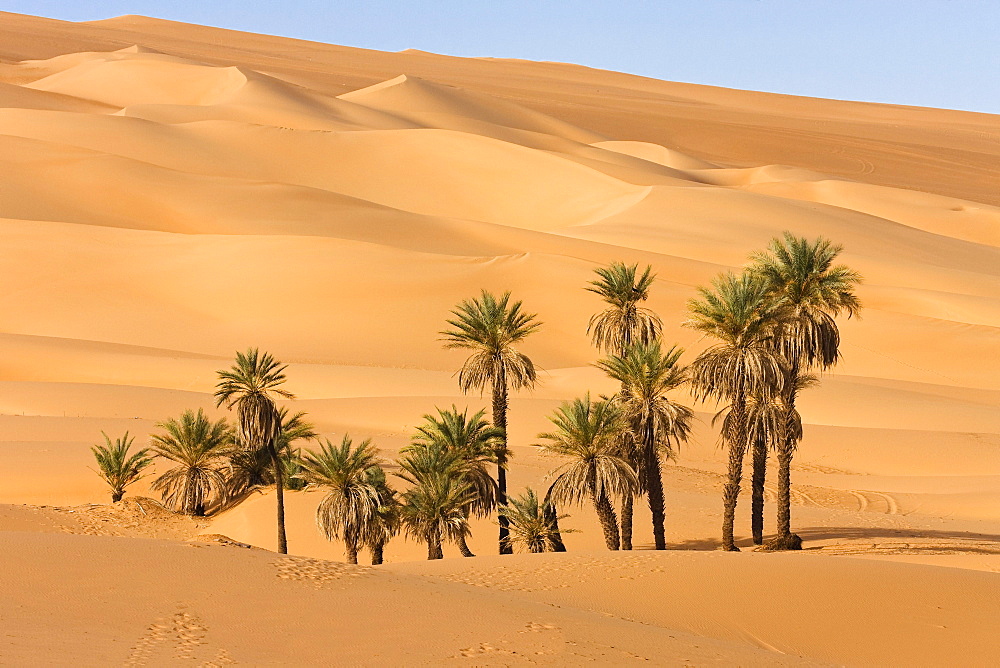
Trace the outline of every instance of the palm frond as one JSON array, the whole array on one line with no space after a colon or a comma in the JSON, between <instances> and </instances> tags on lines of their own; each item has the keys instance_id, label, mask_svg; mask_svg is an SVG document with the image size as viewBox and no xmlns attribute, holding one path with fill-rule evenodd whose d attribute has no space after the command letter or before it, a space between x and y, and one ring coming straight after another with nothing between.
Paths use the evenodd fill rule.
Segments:
<instances>
[{"instance_id":1,"label":"palm frond","mask_svg":"<svg viewBox=\"0 0 1000 668\"><path fill-rule=\"evenodd\" d=\"M130 437L127 430L124 435L113 442L107 434L102 432L105 441L105 445L96 445L91 447L98 467L98 474L108 485L111 491L113 500L119 500L128 486L132 485L143 477L142 471L152 463L152 459L149 455L149 448L143 448L133 453L129 453L135 437Z\"/></svg>"}]
</instances>

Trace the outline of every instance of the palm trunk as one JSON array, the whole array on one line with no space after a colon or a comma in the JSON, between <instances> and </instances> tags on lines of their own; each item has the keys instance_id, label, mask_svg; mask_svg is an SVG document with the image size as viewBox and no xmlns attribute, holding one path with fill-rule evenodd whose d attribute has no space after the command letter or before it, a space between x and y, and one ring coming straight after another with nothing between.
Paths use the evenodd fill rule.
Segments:
<instances>
[{"instance_id":1,"label":"palm trunk","mask_svg":"<svg viewBox=\"0 0 1000 668\"><path fill-rule=\"evenodd\" d=\"M566 552L566 548L563 542L559 528L558 519L558 512L555 504L548 500L551 492L551 488L546 495L546 499L543 505L543 512L546 520L551 529L548 541L552 551L557 552Z\"/></svg>"},{"instance_id":2,"label":"palm trunk","mask_svg":"<svg viewBox=\"0 0 1000 668\"><path fill-rule=\"evenodd\" d=\"M779 468L778 472L777 509L777 537L768 543L768 548L775 550L801 550L802 539L797 535L792 533L790 527L790 501L791 495L790 470L796 444L794 431L791 427L795 406L797 392L796 387L799 371L798 364L793 362L787 381L786 400L787 413L786 424L786 431L778 455Z\"/></svg>"},{"instance_id":3,"label":"palm trunk","mask_svg":"<svg viewBox=\"0 0 1000 668\"><path fill-rule=\"evenodd\" d=\"M506 472L508 440L507 435L507 413L508 395L505 375L501 365L500 372L493 382L493 393L492 406L494 426L501 432L501 442L498 448L497 505L503 508L507 503L507 489ZM499 554L513 554L509 538L509 520L501 513L498 518L499 522Z\"/></svg>"},{"instance_id":4,"label":"palm trunk","mask_svg":"<svg viewBox=\"0 0 1000 668\"><path fill-rule=\"evenodd\" d=\"M764 516L764 490L766 478L767 454L767 444L763 438L758 437L753 444L752 459L753 468L752 481L751 527L754 545L759 545L763 544Z\"/></svg>"},{"instance_id":5,"label":"palm trunk","mask_svg":"<svg viewBox=\"0 0 1000 668\"><path fill-rule=\"evenodd\" d=\"M443 554L440 531L438 527L434 527L429 532L427 537L428 543L428 560L443 559Z\"/></svg>"},{"instance_id":6,"label":"palm trunk","mask_svg":"<svg viewBox=\"0 0 1000 668\"><path fill-rule=\"evenodd\" d=\"M384 543L375 543L371 548L371 561L372 565L379 565L383 564Z\"/></svg>"},{"instance_id":7,"label":"palm trunk","mask_svg":"<svg viewBox=\"0 0 1000 668\"><path fill-rule=\"evenodd\" d=\"M618 524L614 509L607 496L603 492L599 495L592 490L592 496L596 511L602 527L608 550L616 551L620 549L620 540Z\"/></svg>"},{"instance_id":8,"label":"palm trunk","mask_svg":"<svg viewBox=\"0 0 1000 668\"><path fill-rule=\"evenodd\" d=\"M728 478L725 484L723 496L724 504L722 535L722 549L728 551L739 551L734 542L734 534L735 512L739 495L741 482L744 456L747 448L746 435L745 400L743 396L739 396L734 399L731 409L732 416L736 425L736 437L729 444L729 455Z\"/></svg>"},{"instance_id":9,"label":"palm trunk","mask_svg":"<svg viewBox=\"0 0 1000 668\"><path fill-rule=\"evenodd\" d=\"M274 442L269 445L274 472L276 489L277 511L277 541L278 553L283 554L287 554L287 543L285 527L283 476L282 466Z\"/></svg>"},{"instance_id":10,"label":"palm trunk","mask_svg":"<svg viewBox=\"0 0 1000 668\"><path fill-rule=\"evenodd\" d=\"M345 538L346 555L347 563L354 565L358 565L358 546L356 541L352 538Z\"/></svg>"},{"instance_id":11,"label":"palm trunk","mask_svg":"<svg viewBox=\"0 0 1000 668\"><path fill-rule=\"evenodd\" d=\"M114 491L111 496L112 500L112 503L116 503L120 501L124 495L124 491Z\"/></svg>"},{"instance_id":12,"label":"palm trunk","mask_svg":"<svg viewBox=\"0 0 1000 668\"><path fill-rule=\"evenodd\" d=\"M644 447L646 483L648 502L651 513L655 550L666 550L665 531L665 508L661 466L653 438L653 432L648 426L644 433L645 439Z\"/></svg>"},{"instance_id":13,"label":"palm trunk","mask_svg":"<svg viewBox=\"0 0 1000 668\"><path fill-rule=\"evenodd\" d=\"M465 557L474 557L475 555L469 548L464 534L460 534L456 539L456 543L462 556Z\"/></svg>"},{"instance_id":14,"label":"palm trunk","mask_svg":"<svg viewBox=\"0 0 1000 668\"><path fill-rule=\"evenodd\" d=\"M621 550L632 550L633 510L634 498L631 494L627 494L622 498L620 518Z\"/></svg>"}]
</instances>

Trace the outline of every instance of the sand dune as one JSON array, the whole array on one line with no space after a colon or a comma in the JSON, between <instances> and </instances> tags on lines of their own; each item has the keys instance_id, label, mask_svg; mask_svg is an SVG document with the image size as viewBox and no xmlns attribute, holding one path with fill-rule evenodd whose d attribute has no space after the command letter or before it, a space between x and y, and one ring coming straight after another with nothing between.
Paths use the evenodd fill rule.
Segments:
<instances>
[{"instance_id":1,"label":"sand dune","mask_svg":"<svg viewBox=\"0 0 1000 668\"><path fill-rule=\"evenodd\" d=\"M997 648L992 634L1000 551L1000 116L815 99L671 83L564 64L370 51L135 17L76 24L0 12L0 401L0 505L0 532L6 569L27 575L0 585L9 608L0 655L13 662L161 664L190 657L214 666L232 662L357 663L615 663L640 657L664 664L778 665L817 662L859 665L987 665ZM343 546L326 542L313 526L318 492L289 493L289 542L295 558L186 539L202 532L273 550L273 496L266 492L203 522L108 508L87 446L126 429L144 442L160 420L198 406L220 416L211 395L216 375L238 349L259 345L290 365L288 387L325 437L371 437L390 459L434 406L486 407L486 398L461 395L453 377L462 353L442 350L438 334L451 307L481 289L512 290L545 325L523 348L543 368L540 387L512 398L510 488L541 487L554 463L531 446L553 408L568 397L616 391L596 369L585 326L600 300L582 289L597 266L615 260L652 264L658 275L648 305L664 317L664 338L685 347L688 361L708 343L683 326L685 302L704 284L786 229L844 244L843 260L864 274L862 318L842 322L844 361L798 404L807 428L794 468L793 522L809 548L799 555L717 554L723 461L710 405L699 405L695 434L665 471L668 552L608 555L591 509L569 509L568 555L493 557L425 563L423 546L401 538L390 544L384 570L338 566ZM472 549L483 556L495 551L495 525L484 519L473 524ZM636 508L636 546L651 545L648 509ZM740 544L747 545L748 509L741 503L736 523ZM151 496L147 478L132 493Z\"/></svg>"}]
</instances>

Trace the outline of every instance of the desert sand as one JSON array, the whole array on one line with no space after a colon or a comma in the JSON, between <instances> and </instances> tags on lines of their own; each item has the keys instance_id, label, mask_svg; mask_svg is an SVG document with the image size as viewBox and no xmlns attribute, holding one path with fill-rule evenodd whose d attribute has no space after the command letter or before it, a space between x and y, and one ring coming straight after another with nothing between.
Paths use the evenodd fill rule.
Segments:
<instances>
[{"instance_id":1,"label":"desert sand","mask_svg":"<svg viewBox=\"0 0 1000 668\"><path fill-rule=\"evenodd\" d=\"M0 12L0 556L0 663L14 665L422 664L500 665L651 662L672 665L990 665L1000 650L1000 117L987 114L804 98L667 82L568 64L371 51L130 16L80 24ZM523 348L544 369L539 387L511 399L511 492L540 487L555 463L531 445L561 400L616 390L598 370L585 326L600 300L583 289L595 267L615 260L651 264L658 275L648 304L664 318L664 340L685 347L687 362L709 343L682 325L686 301L718 272L737 267L782 230L832 239L846 248L841 259L864 275L862 318L841 322L843 362L799 399L806 430L793 470L793 526L807 547L796 555L718 552L724 456L710 420L716 406L695 404L700 423L665 475L668 552L652 552L648 510L637 504L634 553L607 553L591 508L568 508L567 554L497 556L493 523L474 521L471 560L446 545L444 561L428 563L423 545L394 538L382 567L352 567L314 526L317 491L287 493L290 556L274 555L274 496L265 492L224 513L197 521L159 509L145 479L114 509L93 467L89 445L127 430L144 443L159 421L193 407L221 416L211 396L217 372L237 351L258 345L289 365L287 387L325 437L370 437L390 460L434 406L487 407L488 398L460 394L454 375L464 356L442 348L438 335L452 306L482 289L511 290L545 325ZM748 502L737 514L739 545L749 545Z\"/></svg>"}]
</instances>

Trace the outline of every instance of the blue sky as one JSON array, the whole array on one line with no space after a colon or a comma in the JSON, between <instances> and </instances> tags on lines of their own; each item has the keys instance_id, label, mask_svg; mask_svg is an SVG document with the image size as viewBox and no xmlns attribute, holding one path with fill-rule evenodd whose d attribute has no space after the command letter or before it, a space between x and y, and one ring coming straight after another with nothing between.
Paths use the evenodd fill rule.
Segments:
<instances>
[{"instance_id":1,"label":"blue sky","mask_svg":"<svg viewBox=\"0 0 1000 668\"><path fill-rule=\"evenodd\" d=\"M505 57L570 62L676 81L833 98L952 108L1000 114L1000 0L361 0L288 0L281 2L218 0L0 0L0 10L78 21L134 14L390 51L412 48L452 55Z\"/></svg>"}]
</instances>

